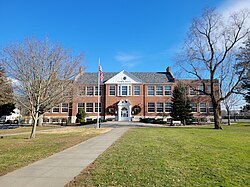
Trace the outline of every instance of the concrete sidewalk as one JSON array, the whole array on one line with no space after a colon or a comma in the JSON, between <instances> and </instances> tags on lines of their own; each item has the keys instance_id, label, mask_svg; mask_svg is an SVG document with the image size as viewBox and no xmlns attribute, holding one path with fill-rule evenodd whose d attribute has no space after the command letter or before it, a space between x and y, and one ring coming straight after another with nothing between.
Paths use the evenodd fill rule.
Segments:
<instances>
[{"instance_id":1,"label":"concrete sidewalk","mask_svg":"<svg viewBox=\"0 0 250 187\"><path fill-rule=\"evenodd\" d=\"M72 180L76 176L91 163L110 146L126 132L130 128L116 128L104 134L99 135L75 146L53 155L43 160L38 161L23 168L19 169L0 177L0 187L62 187Z\"/></svg>"}]
</instances>

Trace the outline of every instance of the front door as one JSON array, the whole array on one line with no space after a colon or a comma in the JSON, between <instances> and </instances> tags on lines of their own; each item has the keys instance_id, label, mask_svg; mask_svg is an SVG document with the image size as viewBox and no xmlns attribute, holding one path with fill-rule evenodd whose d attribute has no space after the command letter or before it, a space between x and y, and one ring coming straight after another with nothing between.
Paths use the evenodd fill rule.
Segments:
<instances>
[{"instance_id":1,"label":"front door","mask_svg":"<svg viewBox=\"0 0 250 187\"><path fill-rule=\"evenodd\" d=\"M131 121L131 105L129 101L125 100L125 101L123 100L119 102L118 105L118 121Z\"/></svg>"},{"instance_id":2,"label":"front door","mask_svg":"<svg viewBox=\"0 0 250 187\"><path fill-rule=\"evenodd\" d=\"M121 109L121 121L128 121L129 120L128 117L129 117L128 110L129 112L128 108L124 107Z\"/></svg>"}]
</instances>

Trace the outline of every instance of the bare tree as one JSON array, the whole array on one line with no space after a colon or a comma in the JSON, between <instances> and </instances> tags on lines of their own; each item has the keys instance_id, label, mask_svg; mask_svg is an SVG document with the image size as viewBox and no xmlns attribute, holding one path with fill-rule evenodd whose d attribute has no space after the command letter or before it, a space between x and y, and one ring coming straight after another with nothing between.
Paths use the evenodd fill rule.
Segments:
<instances>
[{"instance_id":1,"label":"bare tree","mask_svg":"<svg viewBox=\"0 0 250 187\"><path fill-rule=\"evenodd\" d=\"M25 39L24 42L12 44L4 48L1 55L1 61L4 65L9 76L13 79L15 79L14 89L18 103L23 107L27 109L32 117L33 121L33 126L30 138L35 138L36 127L39 119L42 117L45 112L50 110L54 106L58 105L63 102L69 102L72 97L72 91L73 87L72 78L76 75L76 71L83 56L75 56L71 51L64 49L58 44L51 44L47 38L42 41L32 38L30 39Z\"/></svg>"},{"instance_id":2,"label":"bare tree","mask_svg":"<svg viewBox=\"0 0 250 187\"><path fill-rule=\"evenodd\" d=\"M237 61L236 58L240 43L249 35L250 31L249 26L247 23L249 16L249 10L244 10L234 13L227 18L223 17L214 9L209 8L205 9L201 18L194 19L190 28L187 39L184 44L183 49L178 55L178 62L184 71L193 77L197 78L199 83L204 87L196 90L206 95L210 96L213 105L214 117L214 125L215 129L222 129L219 118L220 108L221 102L229 97L237 87L242 78L247 68L243 66L238 70L238 74L233 71L234 68ZM228 87L227 91L223 96L218 93L223 87ZM210 89L206 89L206 84L207 80L210 87Z\"/></svg>"},{"instance_id":3,"label":"bare tree","mask_svg":"<svg viewBox=\"0 0 250 187\"><path fill-rule=\"evenodd\" d=\"M231 113L232 109L238 106L240 101L242 100L242 99L241 95L233 93L233 94L230 95L230 96L223 100L223 105L224 105L227 112L227 115L228 125L231 125Z\"/></svg>"}]
</instances>

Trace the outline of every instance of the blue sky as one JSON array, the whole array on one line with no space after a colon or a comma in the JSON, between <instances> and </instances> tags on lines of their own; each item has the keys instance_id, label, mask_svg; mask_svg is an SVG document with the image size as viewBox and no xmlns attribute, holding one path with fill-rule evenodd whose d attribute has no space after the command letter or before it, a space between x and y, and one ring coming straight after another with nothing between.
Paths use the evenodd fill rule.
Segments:
<instances>
[{"instance_id":1,"label":"blue sky","mask_svg":"<svg viewBox=\"0 0 250 187\"><path fill-rule=\"evenodd\" d=\"M249 4L250 0L143 0L59 0L42 0L38 1L32 0L0 0L0 48L12 42L20 41L27 37L35 36L40 39L47 37L53 42L58 41L63 47L71 49L77 53L84 52L85 58L81 65L86 67L85 71L90 72L97 71L98 58L100 57L103 71L114 72L120 71L124 69L128 71L164 71L167 66L175 67L174 57L176 52L180 49L185 37L192 19L201 15L203 8L207 6L216 7L223 11L230 11L235 9L235 7L243 7Z\"/></svg>"}]
</instances>

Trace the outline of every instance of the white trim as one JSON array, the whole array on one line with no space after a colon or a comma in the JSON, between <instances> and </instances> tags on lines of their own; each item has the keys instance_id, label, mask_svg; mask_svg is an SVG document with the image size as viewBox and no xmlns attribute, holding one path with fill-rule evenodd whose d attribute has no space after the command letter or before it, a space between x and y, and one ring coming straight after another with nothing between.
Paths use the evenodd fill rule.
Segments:
<instances>
[{"instance_id":1,"label":"white trim","mask_svg":"<svg viewBox=\"0 0 250 187\"><path fill-rule=\"evenodd\" d=\"M130 73L124 70L120 72L105 82L105 84L139 84L143 83L142 80L138 79L137 77ZM123 77L126 77L126 79L123 79Z\"/></svg>"}]
</instances>

